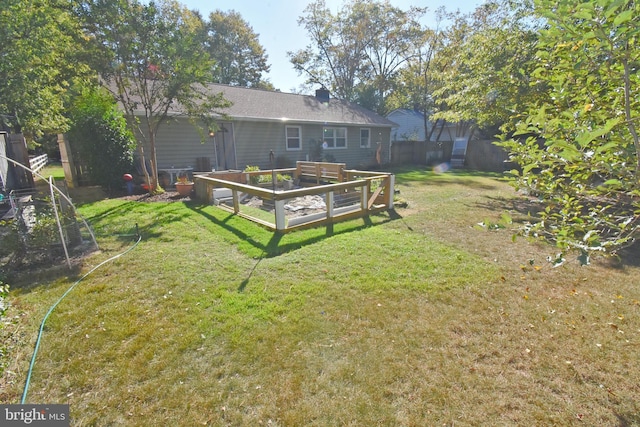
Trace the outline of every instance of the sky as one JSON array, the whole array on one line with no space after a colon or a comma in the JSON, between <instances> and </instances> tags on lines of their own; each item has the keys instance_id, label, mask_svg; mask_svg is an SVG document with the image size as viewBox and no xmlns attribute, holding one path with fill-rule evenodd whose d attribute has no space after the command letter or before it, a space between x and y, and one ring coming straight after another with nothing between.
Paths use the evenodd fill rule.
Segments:
<instances>
[{"instance_id":1,"label":"sky","mask_svg":"<svg viewBox=\"0 0 640 427\"><path fill-rule=\"evenodd\" d=\"M298 26L298 18L303 15L304 9L312 0L178 0L191 10L199 10L206 19L210 13L218 9L226 12L235 9L253 29L254 33L258 34L259 42L265 49L271 69L266 78L278 89L284 92L292 92L297 91L304 80L304 76L299 76L290 63L286 53L290 51L295 51L305 48L310 42L305 30ZM434 11L441 6L445 6L448 11L459 10L463 12L472 12L483 0L433 0L429 1L403 0L390 0L391 4L404 10L412 6L428 7L429 11ZM342 7L344 0L325 0L327 5L334 13ZM433 25L427 12L424 23L428 25Z\"/></svg>"}]
</instances>

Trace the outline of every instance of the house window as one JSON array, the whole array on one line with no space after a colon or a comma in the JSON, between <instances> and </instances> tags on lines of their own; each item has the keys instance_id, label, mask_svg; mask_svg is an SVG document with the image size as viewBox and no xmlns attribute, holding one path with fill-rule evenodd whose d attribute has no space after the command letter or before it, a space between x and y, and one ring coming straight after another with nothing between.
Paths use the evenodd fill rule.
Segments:
<instances>
[{"instance_id":1,"label":"house window","mask_svg":"<svg viewBox=\"0 0 640 427\"><path fill-rule=\"evenodd\" d=\"M323 130L323 144L326 148L330 149L343 148L347 148L347 128L341 128L325 127Z\"/></svg>"},{"instance_id":2,"label":"house window","mask_svg":"<svg viewBox=\"0 0 640 427\"><path fill-rule=\"evenodd\" d=\"M370 146L370 129L366 128L361 128L360 131L360 147L363 148L369 148Z\"/></svg>"},{"instance_id":3,"label":"house window","mask_svg":"<svg viewBox=\"0 0 640 427\"><path fill-rule=\"evenodd\" d=\"M286 151L298 150L302 150L301 143L301 127L295 126L286 126Z\"/></svg>"}]
</instances>

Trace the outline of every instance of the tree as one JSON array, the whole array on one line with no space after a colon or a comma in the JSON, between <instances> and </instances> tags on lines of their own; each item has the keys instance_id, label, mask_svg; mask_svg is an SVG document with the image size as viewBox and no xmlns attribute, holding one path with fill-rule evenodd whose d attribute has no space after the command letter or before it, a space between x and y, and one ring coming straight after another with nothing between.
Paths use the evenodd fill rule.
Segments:
<instances>
[{"instance_id":1,"label":"tree","mask_svg":"<svg viewBox=\"0 0 640 427\"><path fill-rule=\"evenodd\" d=\"M70 140L77 149L82 160L86 162L92 179L110 192L122 186L122 175L131 172L136 142L123 114L117 107L112 96L102 88L85 88L73 102L70 116L72 124L68 134Z\"/></svg>"},{"instance_id":2,"label":"tree","mask_svg":"<svg viewBox=\"0 0 640 427\"><path fill-rule=\"evenodd\" d=\"M423 125L426 139L430 140L428 129L429 117L436 109L432 94L436 88L434 84L438 76L443 70L436 68L436 64L433 58L443 46L442 40L443 36L442 22L448 15L442 6L435 13L437 25L435 29L425 29L423 39L416 53L399 72L394 89L387 100L387 106L389 110L400 108L407 108L422 112L424 119Z\"/></svg>"},{"instance_id":3,"label":"tree","mask_svg":"<svg viewBox=\"0 0 640 427\"><path fill-rule=\"evenodd\" d=\"M426 12L425 8L412 7L407 11L394 7L387 1L377 3L359 0L354 0L351 5L351 13L347 20L354 29L355 34L363 38L364 42L363 56L364 64L362 68L363 76L357 92L360 99L362 93L367 93L367 88L372 88L375 95L374 103L359 102L364 106L384 115L389 111L386 101L394 86L394 82L400 72L408 63L412 59L419 55L419 50L425 38L425 32L418 20Z\"/></svg>"},{"instance_id":4,"label":"tree","mask_svg":"<svg viewBox=\"0 0 640 427\"><path fill-rule=\"evenodd\" d=\"M526 2L512 2L508 0L498 0L485 3L470 14L455 14L450 16L452 23L444 33L443 47L436 52L433 66L439 70L434 76L436 89L432 93L438 110L432 117L458 123L471 123L480 128L497 130L500 126L515 122L519 109L540 91L540 87L531 84L530 76L535 64L532 60L534 56L538 22L532 18L531 6Z\"/></svg>"},{"instance_id":5,"label":"tree","mask_svg":"<svg viewBox=\"0 0 640 427\"><path fill-rule=\"evenodd\" d=\"M212 93L206 86L212 79L213 62L204 48L205 29L202 21L198 16L171 0L145 3L140 3L136 0L85 0L79 11L87 27L87 32L94 42L96 65L107 88L123 108L132 130L139 141L137 149L150 192L162 191L158 183L155 139L160 126L171 118L169 114L177 111L199 121L202 126L203 139L207 128L213 127L212 116L229 104L220 93ZM147 170L144 144L150 149L148 158L151 171Z\"/></svg>"},{"instance_id":6,"label":"tree","mask_svg":"<svg viewBox=\"0 0 640 427\"><path fill-rule=\"evenodd\" d=\"M89 70L79 55L83 52L78 21L71 12L70 2L61 0L44 0L36 2L28 0L5 0L0 8L0 112L4 123L17 131L21 131L31 137L36 137L48 132L61 132L66 130L68 123L64 114L64 98L68 87L75 78L85 75Z\"/></svg>"},{"instance_id":7,"label":"tree","mask_svg":"<svg viewBox=\"0 0 640 427\"><path fill-rule=\"evenodd\" d=\"M407 11L391 6L388 0L375 2L355 0L345 4L340 12L334 15L326 6L325 0L317 0L306 7L304 16L299 19L299 24L304 25L313 43L298 52L288 52L289 58L298 72L307 76L306 84L318 84L327 88L337 97L352 102L358 102L382 114L386 112L385 101L393 86L393 80L409 59L414 55L423 36L423 30L418 22L425 9L411 8Z\"/></svg>"},{"instance_id":8,"label":"tree","mask_svg":"<svg viewBox=\"0 0 640 427\"><path fill-rule=\"evenodd\" d=\"M308 5L304 11L306 15L299 18L298 24L303 25L311 39L312 43L302 50L287 53L291 62L300 75L307 75L306 84L311 85L319 85L328 89L334 96L347 101L353 101L355 97L355 88L362 63L363 40L352 36L344 22L330 12L324 0L317 0Z\"/></svg>"},{"instance_id":9,"label":"tree","mask_svg":"<svg viewBox=\"0 0 640 427\"><path fill-rule=\"evenodd\" d=\"M541 31L536 60L537 67L532 77L548 86L548 96L533 99L515 135L525 139L506 140L503 145L511 151L513 160L522 166L521 172L514 171L516 187L527 189L540 198L544 208L539 222L529 224L526 233L554 240L562 251L578 249L584 262L588 261L588 254L596 251L611 253L633 242L640 232L640 148L637 125L640 115L640 99L631 91L640 84L640 48L640 3L632 1L602 0L583 2L536 0L536 11L546 22L546 28Z\"/></svg>"},{"instance_id":10,"label":"tree","mask_svg":"<svg viewBox=\"0 0 640 427\"><path fill-rule=\"evenodd\" d=\"M209 54L214 61L213 78L216 83L249 87L266 87L269 83L263 80L262 75L271 69L267 62L268 58L263 47L259 43L258 36L247 22L243 20L240 14L234 11L224 12L218 10L210 14L206 25L207 33L206 44Z\"/></svg>"}]
</instances>

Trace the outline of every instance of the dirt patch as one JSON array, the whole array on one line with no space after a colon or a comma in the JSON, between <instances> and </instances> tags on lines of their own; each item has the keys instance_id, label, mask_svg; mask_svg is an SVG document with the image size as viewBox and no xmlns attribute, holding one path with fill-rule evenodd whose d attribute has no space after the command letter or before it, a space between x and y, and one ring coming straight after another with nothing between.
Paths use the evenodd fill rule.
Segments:
<instances>
[{"instance_id":1,"label":"dirt patch","mask_svg":"<svg viewBox=\"0 0 640 427\"><path fill-rule=\"evenodd\" d=\"M128 195L123 189L114 193L108 194L99 186L87 186L69 189L69 194L74 202L87 203L107 199L116 199L132 201L151 202L162 202L185 201L193 200L188 196L181 196L175 189L165 190L162 194L152 195L146 192L137 192L132 195Z\"/></svg>"},{"instance_id":2,"label":"dirt patch","mask_svg":"<svg viewBox=\"0 0 640 427\"><path fill-rule=\"evenodd\" d=\"M167 190L163 193L154 195L147 193L121 196L117 198L123 200L146 202L166 202L185 201L189 201L194 200L188 196L182 196L176 191Z\"/></svg>"}]
</instances>

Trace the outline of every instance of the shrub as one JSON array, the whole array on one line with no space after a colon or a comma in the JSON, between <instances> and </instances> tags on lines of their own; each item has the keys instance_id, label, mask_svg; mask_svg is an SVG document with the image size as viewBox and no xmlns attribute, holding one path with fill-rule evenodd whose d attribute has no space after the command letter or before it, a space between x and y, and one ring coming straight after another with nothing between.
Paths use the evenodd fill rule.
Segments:
<instances>
[{"instance_id":1,"label":"shrub","mask_svg":"<svg viewBox=\"0 0 640 427\"><path fill-rule=\"evenodd\" d=\"M92 181L101 186L110 192L123 186L122 175L133 171L133 158L136 142L134 137L127 127L126 120L115 104L111 96L104 92L97 89L89 89L84 91L76 99L71 109L72 128L69 132L69 139L82 160L87 164Z\"/></svg>"}]
</instances>

